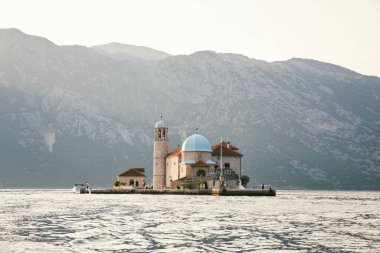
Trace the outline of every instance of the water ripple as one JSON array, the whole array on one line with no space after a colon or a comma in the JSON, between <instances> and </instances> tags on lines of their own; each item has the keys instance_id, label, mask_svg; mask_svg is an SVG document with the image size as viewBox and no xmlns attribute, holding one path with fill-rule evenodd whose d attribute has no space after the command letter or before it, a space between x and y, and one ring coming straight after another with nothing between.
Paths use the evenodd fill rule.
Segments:
<instances>
[{"instance_id":1,"label":"water ripple","mask_svg":"<svg viewBox=\"0 0 380 253\"><path fill-rule=\"evenodd\" d=\"M279 191L277 197L228 197L194 196L118 195L74 195L67 191L9 190L2 190L0 206L0 252L145 252L149 251L170 252L250 252L255 251L276 252L380 252L380 192Z\"/></svg>"}]
</instances>

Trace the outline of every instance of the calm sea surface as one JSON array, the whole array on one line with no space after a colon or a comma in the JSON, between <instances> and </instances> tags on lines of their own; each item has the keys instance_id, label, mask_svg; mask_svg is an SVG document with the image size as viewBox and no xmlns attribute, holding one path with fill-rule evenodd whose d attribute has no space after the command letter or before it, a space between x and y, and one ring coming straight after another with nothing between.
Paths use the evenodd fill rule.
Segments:
<instances>
[{"instance_id":1,"label":"calm sea surface","mask_svg":"<svg viewBox=\"0 0 380 253\"><path fill-rule=\"evenodd\" d=\"M278 191L278 197L237 197L146 195L83 195L73 194L67 190L0 190L0 252L144 252L148 251L171 252L233 252L240 251L249 252L253 251L270 252L380 252L380 192L304 191Z\"/></svg>"}]
</instances>

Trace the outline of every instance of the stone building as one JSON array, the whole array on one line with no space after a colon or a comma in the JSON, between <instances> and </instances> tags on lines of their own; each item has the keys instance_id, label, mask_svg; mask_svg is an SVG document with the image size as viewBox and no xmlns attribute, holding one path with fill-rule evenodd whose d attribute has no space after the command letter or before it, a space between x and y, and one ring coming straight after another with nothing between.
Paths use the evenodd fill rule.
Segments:
<instances>
[{"instance_id":1,"label":"stone building","mask_svg":"<svg viewBox=\"0 0 380 253\"><path fill-rule=\"evenodd\" d=\"M142 189L145 187L146 183L145 169L143 168L131 168L118 175L117 180L124 186L126 186L130 188L135 188Z\"/></svg>"},{"instance_id":2,"label":"stone building","mask_svg":"<svg viewBox=\"0 0 380 253\"><path fill-rule=\"evenodd\" d=\"M153 189L158 189L163 187L166 185L165 181L166 161L166 157L168 153L168 129L165 125L161 114L161 120L156 123L154 131L154 135L153 156Z\"/></svg>"},{"instance_id":3,"label":"stone building","mask_svg":"<svg viewBox=\"0 0 380 253\"><path fill-rule=\"evenodd\" d=\"M186 138L182 145L169 152L168 151L169 142L168 137L168 128L162 118L156 123L154 132L153 169L153 189L188 187L191 188L210 188L223 186L229 188L240 188L241 162L242 154L238 152L238 148L232 145L228 142L223 141L212 146L206 137L196 132L192 135Z\"/></svg>"}]
</instances>

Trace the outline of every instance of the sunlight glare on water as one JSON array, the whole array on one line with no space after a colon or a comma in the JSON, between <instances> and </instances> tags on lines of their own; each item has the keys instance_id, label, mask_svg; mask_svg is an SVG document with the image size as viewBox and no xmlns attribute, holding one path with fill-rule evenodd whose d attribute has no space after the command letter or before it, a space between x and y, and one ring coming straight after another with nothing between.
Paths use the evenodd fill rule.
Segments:
<instances>
[{"instance_id":1,"label":"sunlight glare on water","mask_svg":"<svg viewBox=\"0 0 380 253\"><path fill-rule=\"evenodd\" d=\"M277 197L233 197L162 195L83 195L73 194L67 190L0 190L0 252L139 252L143 251L178 252L201 252L210 251L215 252L258 251L273 252L380 252L380 192L308 191L278 191Z\"/></svg>"}]
</instances>

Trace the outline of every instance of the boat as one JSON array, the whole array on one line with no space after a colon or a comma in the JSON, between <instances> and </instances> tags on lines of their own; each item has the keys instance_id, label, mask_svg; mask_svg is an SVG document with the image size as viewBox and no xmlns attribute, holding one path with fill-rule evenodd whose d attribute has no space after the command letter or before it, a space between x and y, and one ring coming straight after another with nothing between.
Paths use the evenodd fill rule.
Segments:
<instances>
[{"instance_id":1,"label":"boat","mask_svg":"<svg viewBox=\"0 0 380 253\"><path fill-rule=\"evenodd\" d=\"M72 188L73 193L80 194L85 194L86 192L86 185L84 184L74 184L73 190Z\"/></svg>"}]
</instances>

